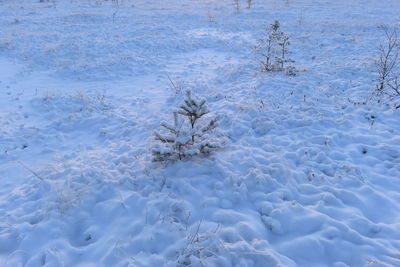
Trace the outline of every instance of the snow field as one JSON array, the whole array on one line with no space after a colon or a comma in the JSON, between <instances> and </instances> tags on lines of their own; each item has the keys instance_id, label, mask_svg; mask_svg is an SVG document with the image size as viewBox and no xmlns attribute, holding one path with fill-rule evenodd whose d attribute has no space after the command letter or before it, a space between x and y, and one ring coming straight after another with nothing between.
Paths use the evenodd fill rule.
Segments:
<instances>
[{"instance_id":1,"label":"snow field","mask_svg":"<svg viewBox=\"0 0 400 267\"><path fill-rule=\"evenodd\" d=\"M400 266L399 184L400 170L399 113L387 107L372 103L362 104L373 88L373 54L381 38L377 25L399 23L396 8L400 7L396 1L255 1L251 9L243 9L236 15L232 1L122 1L119 8L110 1L58 1L54 3L1 1L0 77L0 263L5 266L347 266ZM153 134L163 120L171 121L173 111L183 99L183 94L171 88L168 77L206 98L209 109L220 118L220 127L229 141L226 147L207 158L198 158L164 167L150 163ZM252 48L267 25L278 19L291 39L291 52L299 72L295 78L278 73L261 74Z\"/></svg>"}]
</instances>

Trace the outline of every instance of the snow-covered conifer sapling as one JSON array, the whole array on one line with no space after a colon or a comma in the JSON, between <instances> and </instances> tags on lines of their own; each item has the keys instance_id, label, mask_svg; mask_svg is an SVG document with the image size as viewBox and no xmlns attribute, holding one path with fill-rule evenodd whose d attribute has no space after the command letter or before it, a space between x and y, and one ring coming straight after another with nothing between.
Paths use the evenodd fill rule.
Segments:
<instances>
[{"instance_id":1,"label":"snow-covered conifer sapling","mask_svg":"<svg viewBox=\"0 0 400 267\"><path fill-rule=\"evenodd\" d=\"M197 99L193 97L191 92L187 91L184 101L177 111L173 112L174 120L173 126L165 122L160 125L165 129L163 133L155 132L155 141L159 141L153 150L153 161L158 162L172 161L181 160L198 155L206 155L223 146L223 141L216 130L217 122L217 118L205 118L209 111L206 105L206 100L202 98Z\"/></svg>"}]
</instances>

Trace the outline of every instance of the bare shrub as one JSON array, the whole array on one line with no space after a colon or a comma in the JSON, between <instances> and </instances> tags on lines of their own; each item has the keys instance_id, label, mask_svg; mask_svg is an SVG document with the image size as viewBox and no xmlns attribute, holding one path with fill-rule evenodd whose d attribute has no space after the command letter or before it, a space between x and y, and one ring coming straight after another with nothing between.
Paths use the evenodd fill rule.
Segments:
<instances>
[{"instance_id":1,"label":"bare shrub","mask_svg":"<svg viewBox=\"0 0 400 267\"><path fill-rule=\"evenodd\" d=\"M396 28L390 28L386 26L380 26L384 32L385 36L385 41L381 43L378 49L378 58L375 63L375 66L378 78L377 77L378 84L376 85L375 94L380 97L387 97L391 100L398 100L400 96L400 68L399 59L400 45ZM395 109L400 108L400 103L395 104Z\"/></svg>"}]
</instances>

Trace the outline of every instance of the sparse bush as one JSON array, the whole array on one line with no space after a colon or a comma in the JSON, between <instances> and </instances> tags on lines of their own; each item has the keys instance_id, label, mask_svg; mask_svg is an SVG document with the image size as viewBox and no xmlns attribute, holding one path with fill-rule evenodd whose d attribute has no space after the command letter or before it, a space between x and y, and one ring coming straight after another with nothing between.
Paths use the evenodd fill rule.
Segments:
<instances>
[{"instance_id":1,"label":"sparse bush","mask_svg":"<svg viewBox=\"0 0 400 267\"><path fill-rule=\"evenodd\" d=\"M398 60L400 49L400 45L397 34L397 29L395 28L391 29L386 26L381 26L385 34L385 41L379 45L379 57L375 64L378 77L377 79L378 83L376 86L375 94L380 97L387 97L391 100L399 101L398 100L400 97L400 65ZM400 108L400 102L394 105L396 109Z\"/></svg>"},{"instance_id":2,"label":"sparse bush","mask_svg":"<svg viewBox=\"0 0 400 267\"><path fill-rule=\"evenodd\" d=\"M186 91L186 98L178 111L173 112L174 118L174 124L172 125L164 122L160 125L166 130L166 134L155 133L155 139L160 142L153 150L153 161L158 162L172 161L181 160L198 155L206 155L219 148L223 145L222 139L216 136L217 119L213 118L206 120L204 117L209 113L205 99L194 99L192 96L190 91Z\"/></svg>"},{"instance_id":3,"label":"sparse bush","mask_svg":"<svg viewBox=\"0 0 400 267\"><path fill-rule=\"evenodd\" d=\"M285 66L289 63L293 63L295 61L288 57L289 51L288 47L290 44L289 37L281 30L280 26L280 22L277 20L266 29L267 33L267 38L261 38L258 40L258 44L255 48L257 53L261 56L261 60L262 70L266 72L272 72L285 71L289 75L295 75L296 71L293 66Z\"/></svg>"},{"instance_id":4,"label":"sparse bush","mask_svg":"<svg viewBox=\"0 0 400 267\"><path fill-rule=\"evenodd\" d=\"M234 2L236 13L239 13L240 11L240 0L234 0Z\"/></svg>"},{"instance_id":5,"label":"sparse bush","mask_svg":"<svg viewBox=\"0 0 400 267\"><path fill-rule=\"evenodd\" d=\"M179 252L179 256L177 260L177 267L190 266L205 266L205 262L209 259L216 256L214 255L218 252L220 244L217 233L220 229L220 224L214 230L208 231L201 231L200 229L202 221L200 221L196 228L196 232L192 234L188 230L186 235L187 243L186 247Z\"/></svg>"},{"instance_id":6,"label":"sparse bush","mask_svg":"<svg viewBox=\"0 0 400 267\"><path fill-rule=\"evenodd\" d=\"M177 79L173 80L168 74L167 76L170 82L172 88L175 94L176 95L177 95L183 92L185 87L185 85L184 81L180 79Z\"/></svg>"}]
</instances>

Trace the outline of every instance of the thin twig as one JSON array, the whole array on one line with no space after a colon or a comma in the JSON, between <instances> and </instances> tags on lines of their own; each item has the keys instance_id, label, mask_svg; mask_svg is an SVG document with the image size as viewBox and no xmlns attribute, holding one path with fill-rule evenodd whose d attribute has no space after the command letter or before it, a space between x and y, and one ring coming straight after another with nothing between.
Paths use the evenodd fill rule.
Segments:
<instances>
[{"instance_id":1,"label":"thin twig","mask_svg":"<svg viewBox=\"0 0 400 267\"><path fill-rule=\"evenodd\" d=\"M119 10L120 6L119 7L119 3L120 2L116 1L117 5L117 9L114 11L113 16L113 25L115 22L115 17Z\"/></svg>"},{"instance_id":2,"label":"thin twig","mask_svg":"<svg viewBox=\"0 0 400 267\"><path fill-rule=\"evenodd\" d=\"M42 181L46 180L45 179L39 175L34 171L26 165L20 161L17 161L18 164L24 168L29 171L36 177Z\"/></svg>"},{"instance_id":3,"label":"thin twig","mask_svg":"<svg viewBox=\"0 0 400 267\"><path fill-rule=\"evenodd\" d=\"M168 74L167 73L167 77L169 80L174 89L177 90L177 87L172 80Z\"/></svg>"}]
</instances>

